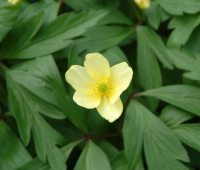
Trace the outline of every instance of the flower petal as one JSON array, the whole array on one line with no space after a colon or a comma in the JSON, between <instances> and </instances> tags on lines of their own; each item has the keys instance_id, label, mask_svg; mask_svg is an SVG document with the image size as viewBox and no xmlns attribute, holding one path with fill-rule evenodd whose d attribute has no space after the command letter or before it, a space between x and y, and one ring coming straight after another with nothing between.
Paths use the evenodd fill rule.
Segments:
<instances>
[{"instance_id":1,"label":"flower petal","mask_svg":"<svg viewBox=\"0 0 200 170\"><path fill-rule=\"evenodd\" d=\"M135 2L139 8L140 7L141 9L145 9L150 7L150 0L135 0Z\"/></svg>"},{"instance_id":2,"label":"flower petal","mask_svg":"<svg viewBox=\"0 0 200 170\"><path fill-rule=\"evenodd\" d=\"M123 110L123 105L121 100L119 97L118 99L115 103L111 104L108 98L104 97L101 101L100 105L97 108L97 110L101 116L110 122L112 122L119 118Z\"/></svg>"},{"instance_id":3,"label":"flower petal","mask_svg":"<svg viewBox=\"0 0 200 170\"><path fill-rule=\"evenodd\" d=\"M123 91L127 89L131 81L133 74L132 68L128 66L129 65L125 62L121 62L123 63L120 63L111 67L111 74L110 74L112 85L113 83L114 91L110 97L109 95L110 102L113 103L117 100Z\"/></svg>"},{"instance_id":4,"label":"flower petal","mask_svg":"<svg viewBox=\"0 0 200 170\"><path fill-rule=\"evenodd\" d=\"M104 77L108 77L110 74L110 66L107 60L104 56L99 53L90 53L86 55L86 59L84 63L84 65L87 71L90 75L92 77L95 79L99 79L100 76L100 78Z\"/></svg>"},{"instance_id":5,"label":"flower petal","mask_svg":"<svg viewBox=\"0 0 200 170\"><path fill-rule=\"evenodd\" d=\"M90 88L90 86L94 81L90 76L84 67L78 65L74 65L70 67L70 68L65 74L66 81L72 86L75 90L86 89Z\"/></svg>"},{"instance_id":6,"label":"flower petal","mask_svg":"<svg viewBox=\"0 0 200 170\"><path fill-rule=\"evenodd\" d=\"M100 103L100 97L95 95L93 92L94 91L86 90L88 91L84 90L86 91L76 91L73 97L73 99L78 105L88 109L96 108Z\"/></svg>"}]
</instances>

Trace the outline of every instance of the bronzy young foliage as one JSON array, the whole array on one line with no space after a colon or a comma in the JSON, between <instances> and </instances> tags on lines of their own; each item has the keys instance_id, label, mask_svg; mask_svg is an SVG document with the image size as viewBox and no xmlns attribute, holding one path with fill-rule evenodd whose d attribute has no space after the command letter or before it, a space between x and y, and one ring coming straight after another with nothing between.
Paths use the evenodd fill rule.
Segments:
<instances>
[{"instance_id":1,"label":"bronzy young foliage","mask_svg":"<svg viewBox=\"0 0 200 170\"><path fill-rule=\"evenodd\" d=\"M151 0L149 4L140 6L141 2L132 0L46 0L14 1L0 0L0 170L112 170L196 170L200 168L200 49L200 0ZM73 99L74 90L66 83L64 75L71 65L82 65L86 54L92 52L99 52L107 58L111 66L125 61L131 66L134 72L132 83L122 96L122 100L124 107L122 115L116 122L110 123L99 116L95 109L88 110L76 105Z\"/></svg>"}]
</instances>

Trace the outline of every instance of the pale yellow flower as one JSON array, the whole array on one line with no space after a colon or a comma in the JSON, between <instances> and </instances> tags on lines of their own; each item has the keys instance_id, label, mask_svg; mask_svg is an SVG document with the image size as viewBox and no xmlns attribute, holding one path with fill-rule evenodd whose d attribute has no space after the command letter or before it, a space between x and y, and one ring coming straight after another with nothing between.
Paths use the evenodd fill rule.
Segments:
<instances>
[{"instance_id":1,"label":"pale yellow flower","mask_svg":"<svg viewBox=\"0 0 200 170\"><path fill-rule=\"evenodd\" d=\"M12 5L15 5L21 1L19 0L8 0L8 3Z\"/></svg>"},{"instance_id":2,"label":"pale yellow flower","mask_svg":"<svg viewBox=\"0 0 200 170\"><path fill-rule=\"evenodd\" d=\"M145 9L150 7L150 0L134 0L138 7L142 8L140 9Z\"/></svg>"},{"instance_id":3,"label":"pale yellow flower","mask_svg":"<svg viewBox=\"0 0 200 170\"><path fill-rule=\"evenodd\" d=\"M65 76L66 80L76 91L72 99L79 105L86 108L90 109L97 108L97 110L102 117L106 119L110 122L112 122L119 118L121 114L123 109L123 105L120 96L123 91L127 89L130 83L132 78L133 72L126 62L123 62L110 67L109 63L105 57L99 53L88 53L84 62L84 66L75 65L71 66L69 70L66 72Z\"/></svg>"}]
</instances>

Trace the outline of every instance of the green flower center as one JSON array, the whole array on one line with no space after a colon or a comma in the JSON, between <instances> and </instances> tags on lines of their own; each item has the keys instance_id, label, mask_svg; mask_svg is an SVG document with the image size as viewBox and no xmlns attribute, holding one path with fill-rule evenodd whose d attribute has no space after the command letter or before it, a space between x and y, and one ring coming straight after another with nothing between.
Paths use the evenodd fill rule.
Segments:
<instances>
[{"instance_id":1,"label":"green flower center","mask_svg":"<svg viewBox=\"0 0 200 170\"><path fill-rule=\"evenodd\" d=\"M108 85L104 83L100 83L98 86L98 91L102 94L104 94L108 92Z\"/></svg>"}]
</instances>

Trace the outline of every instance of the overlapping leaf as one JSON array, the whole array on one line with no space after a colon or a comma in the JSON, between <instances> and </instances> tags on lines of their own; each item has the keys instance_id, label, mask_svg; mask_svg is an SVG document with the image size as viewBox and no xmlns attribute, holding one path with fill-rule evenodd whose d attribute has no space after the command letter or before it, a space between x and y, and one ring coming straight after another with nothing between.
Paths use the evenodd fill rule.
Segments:
<instances>
[{"instance_id":1,"label":"overlapping leaf","mask_svg":"<svg viewBox=\"0 0 200 170\"><path fill-rule=\"evenodd\" d=\"M103 170L101 169L107 170L111 170L111 167L107 157L103 151L95 144L91 141L89 141L87 145L84 149L81 155L80 156L78 161L74 169L75 170Z\"/></svg>"},{"instance_id":2,"label":"overlapping leaf","mask_svg":"<svg viewBox=\"0 0 200 170\"><path fill-rule=\"evenodd\" d=\"M157 2L153 1L151 3L151 7L147 9L144 11L147 18L148 22L153 28L158 29L161 23L162 22L169 18L170 16L159 6Z\"/></svg>"},{"instance_id":3,"label":"overlapping leaf","mask_svg":"<svg viewBox=\"0 0 200 170\"><path fill-rule=\"evenodd\" d=\"M199 55L200 51L198 43L199 44L200 42L200 37L198 36L200 33L200 26L198 26L194 31L188 41L184 47L192 54Z\"/></svg>"},{"instance_id":4,"label":"overlapping leaf","mask_svg":"<svg viewBox=\"0 0 200 170\"><path fill-rule=\"evenodd\" d=\"M28 144L30 140L32 130L35 144L36 151L41 160L45 162L47 158L50 163L54 163L50 165L54 169L58 169L65 170L65 161L61 152L56 146L62 138L61 135L48 125L46 121L39 115L41 108L38 106L41 104L33 94L32 94L26 89L16 82L13 76L11 70L10 72L6 74L9 75L7 77L9 85L9 100L10 108L11 112L16 119L17 121L18 127L21 137L26 145L27 144Z\"/></svg>"},{"instance_id":5,"label":"overlapping leaf","mask_svg":"<svg viewBox=\"0 0 200 170\"><path fill-rule=\"evenodd\" d=\"M165 46L161 39L153 30L149 28L144 26L140 26L137 31L140 36L142 36L143 42L144 42L148 45L145 46L148 46L149 50L153 50L152 51L157 57L164 66L168 68L172 68L173 67L169 52L169 51Z\"/></svg>"},{"instance_id":6,"label":"overlapping leaf","mask_svg":"<svg viewBox=\"0 0 200 170\"><path fill-rule=\"evenodd\" d=\"M40 170L52 170L49 166L49 165L42 162L36 157L36 158L32 160L27 163L23 163L25 164L16 170L37 170L35 169ZM65 159L66 161L69 157L69 156L76 145L77 145L82 141L79 141L81 140L77 141L70 143L69 144L65 146L61 149L64 154Z\"/></svg>"},{"instance_id":7,"label":"overlapping leaf","mask_svg":"<svg viewBox=\"0 0 200 170\"><path fill-rule=\"evenodd\" d=\"M0 123L0 137L1 135L0 142L0 146L1 150L0 155L0 169L3 170L15 170L19 167L25 163L30 161L31 160L31 156L30 155L27 151L23 145L17 137L8 126L5 122L1 120Z\"/></svg>"},{"instance_id":8,"label":"overlapping leaf","mask_svg":"<svg viewBox=\"0 0 200 170\"><path fill-rule=\"evenodd\" d=\"M155 97L171 104L190 112L199 116L200 114L200 88L186 85L170 85L172 86L167 86L159 88L146 91L142 93L143 95Z\"/></svg>"},{"instance_id":9,"label":"overlapping leaf","mask_svg":"<svg viewBox=\"0 0 200 170\"><path fill-rule=\"evenodd\" d=\"M171 34L168 40L168 46L173 47L179 47L185 44L194 30L200 23L200 15L198 14L194 15L185 15L180 17L175 17L170 21L169 28L174 28L174 30Z\"/></svg>"},{"instance_id":10,"label":"overlapping leaf","mask_svg":"<svg viewBox=\"0 0 200 170\"><path fill-rule=\"evenodd\" d=\"M85 32L81 38L74 42L77 44L78 50L79 52L83 52L86 48L87 52L103 51L117 45L121 45L131 40L134 36L134 30L131 26L131 21L122 13L116 10L112 9L108 9L109 13L108 12L107 16L100 20L98 24L95 26L90 28Z\"/></svg>"},{"instance_id":11,"label":"overlapping leaf","mask_svg":"<svg viewBox=\"0 0 200 170\"><path fill-rule=\"evenodd\" d=\"M137 49L137 61L138 73L140 84L145 90L154 88L159 87L162 85L162 79L161 74L160 67L157 60L155 53L151 47L151 45L147 40L147 35L146 35L150 30L147 29L143 27L139 27L137 30L137 38L138 42ZM152 100L148 100L153 108L154 108L158 105L158 101L154 100L150 99Z\"/></svg>"},{"instance_id":12,"label":"overlapping leaf","mask_svg":"<svg viewBox=\"0 0 200 170\"><path fill-rule=\"evenodd\" d=\"M162 111L160 115L160 118L168 127L173 128L178 126L182 123L193 118L194 116L194 115L187 112L181 109L179 109L175 107L168 105L170 106L166 106Z\"/></svg>"},{"instance_id":13,"label":"overlapping leaf","mask_svg":"<svg viewBox=\"0 0 200 170\"><path fill-rule=\"evenodd\" d=\"M2 6L0 3L1 8L0 9L0 42L3 39L10 30L12 28L12 24L13 25L17 15L19 11L16 9L14 9L7 7L2 8Z\"/></svg>"},{"instance_id":14,"label":"overlapping leaf","mask_svg":"<svg viewBox=\"0 0 200 170\"><path fill-rule=\"evenodd\" d=\"M60 16L51 22L42 27L42 29L39 29L42 23L42 14L34 13L36 15L31 15L24 21L19 20L14 27L5 40L2 42L1 53L2 58L10 58L8 59L15 58L20 59L29 58L33 58L53 53L69 45L72 41L72 39L81 35L90 27L93 26L102 18L107 14L107 10L100 10L98 11L91 11L76 13L68 13ZM17 42L18 46L11 42L16 41L11 38L14 37L20 42L23 42L23 44L18 43ZM26 33L22 32L23 28L28 28ZM30 20L36 20L34 22ZM46 11L41 11L44 13ZM32 24L30 28L30 23ZM24 42L25 39L27 43ZM26 15L26 12L23 14Z\"/></svg>"},{"instance_id":15,"label":"overlapping leaf","mask_svg":"<svg viewBox=\"0 0 200 170\"><path fill-rule=\"evenodd\" d=\"M136 101L132 101L129 106L126 115L123 130L125 153L126 156L129 161L129 170L135 169L136 164L139 160L142 151L142 147L144 144L144 149L148 167L148 169L153 170L161 170L159 169L168 170L187 170L189 169L179 162L179 160L186 162L190 161L187 159L189 159L185 150L178 139L172 131L162 122L156 117L147 109L142 105Z\"/></svg>"},{"instance_id":16,"label":"overlapping leaf","mask_svg":"<svg viewBox=\"0 0 200 170\"><path fill-rule=\"evenodd\" d=\"M174 129L175 132L182 142L199 151L200 151L200 146L199 142L200 138L200 125L199 123L197 124L183 124Z\"/></svg>"},{"instance_id":17,"label":"overlapping leaf","mask_svg":"<svg viewBox=\"0 0 200 170\"><path fill-rule=\"evenodd\" d=\"M55 118L64 118L64 113L69 112L67 113L72 114L72 118L78 114L75 109L73 114L69 111L67 105L72 109L71 103L66 99L67 97L66 93L59 74L55 64L51 56L46 56L26 63L22 65L16 69L11 70L7 72L7 78L9 93L9 100L10 108L12 113L15 117L17 121L20 134L24 142L28 145L30 138L32 129L36 150L40 159L45 162L46 156L52 168L57 169L65 169L65 160L62 153L55 145L59 143L63 140L61 136L53 129L49 126L45 120L41 117L40 112L50 117ZM79 124L76 120L77 126ZM66 106L65 102L68 103Z\"/></svg>"},{"instance_id":18,"label":"overlapping leaf","mask_svg":"<svg viewBox=\"0 0 200 170\"><path fill-rule=\"evenodd\" d=\"M171 0L157 0L157 1L162 7L163 8L169 13L173 15L182 15L184 12L187 13L193 14L199 12L200 6L200 2L197 0L175 0L177 1Z\"/></svg>"},{"instance_id":19,"label":"overlapping leaf","mask_svg":"<svg viewBox=\"0 0 200 170\"><path fill-rule=\"evenodd\" d=\"M83 129L86 128L84 124L86 115L82 113L82 110L77 106L74 103L69 97L65 89L64 85L57 69L57 67L52 57L53 56L45 56L25 63L21 65L10 73L16 83L19 84L28 90L39 98L37 100L40 105L40 110L42 107L43 111L40 112L50 117L62 119L66 116L77 126ZM44 102L41 104L42 100Z\"/></svg>"}]
</instances>

